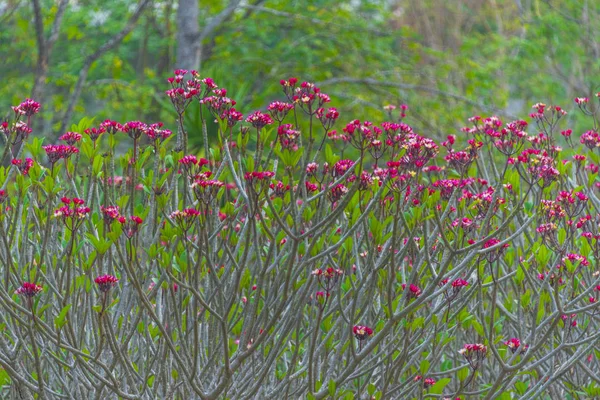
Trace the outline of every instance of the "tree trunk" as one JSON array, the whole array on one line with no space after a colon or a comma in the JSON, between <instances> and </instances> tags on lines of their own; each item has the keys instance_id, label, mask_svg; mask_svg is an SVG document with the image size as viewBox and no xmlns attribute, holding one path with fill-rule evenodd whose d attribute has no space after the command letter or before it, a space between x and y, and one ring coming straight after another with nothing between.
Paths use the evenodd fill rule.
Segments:
<instances>
[{"instance_id":1,"label":"tree trunk","mask_svg":"<svg viewBox=\"0 0 600 400\"><path fill-rule=\"evenodd\" d=\"M180 69L195 70L199 69L200 65L200 56L201 48L199 38L199 4L198 0L179 0L177 14L177 43L176 68Z\"/></svg>"}]
</instances>

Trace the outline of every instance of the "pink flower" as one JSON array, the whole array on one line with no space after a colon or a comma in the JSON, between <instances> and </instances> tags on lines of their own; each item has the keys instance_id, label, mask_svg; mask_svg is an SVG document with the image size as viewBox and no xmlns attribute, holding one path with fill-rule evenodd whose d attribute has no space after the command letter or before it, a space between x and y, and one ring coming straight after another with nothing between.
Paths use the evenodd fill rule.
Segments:
<instances>
[{"instance_id":1,"label":"pink flower","mask_svg":"<svg viewBox=\"0 0 600 400\"><path fill-rule=\"evenodd\" d=\"M119 280L115 277L111 275L103 275L97 277L94 282L98 285L100 291L104 293L108 292L109 290L117 284Z\"/></svg>"},{"instance_id":2,"label":"pink flower","mask_svg":"<svg viewBox=\"0 0 600 400\"><path fill-rule=\"evenodd\" d=\"M332 176L335 178L343 176L346 172L354 166L354 162L351 160L347 159L345 160L341 160L335 163L333 168L332 171Z\"/></svg>"},{"instance_id":3,"label":"pink flower","mask_svg":"<svg viewBox=\"0 0 600 400\"><path fill-rule=\"evenodd\" d=\"M423 383L424 387L427 388L434 385L437 382L432 378L426 378Z\"/></svg>"},{"instance_id":4,"label":"pink flower","mask_svg":"<svg viewBox=\"0 0 600 400\"><path fill-rule=\"evenodd\" d=\"M37 102L31 99L28 98L25 100L18 106L17 107L20 113L26 116L31 116L38 113L39 112L41 107L40 103Z\"/></svg>"},{"instance_id":5,"label":"pink flower","mask_svg":"<svg viewBox=\"0 0 600 400\"><path fill-rule=\"evenodd\" d=\"M106 206L108 207L101 206L101 214L102 212L104 218L107 223L111 223L115 219L119 218L120 215L118 206Z\"/></svg>"},{"instance_id":6,"label":"pink flower","mask_svg":"<svg viewBox=\"0 0 600 400\"><path fill-rule=\"evenodd\" d=\"M20 295L22 295L26 297L31 298L33 297L43 290L42 286L37 285L33 283L25 282L15 291L15 294Z\"/></svg>"},{"instance_id":7,"label":"pink flower","mask_svg":"<svg viewBox=\"0 0 600 400\"><path fill-rule=\"evenodd\" d=\"M65 159L69 158L73 154L80 152L76 147L68 145L47 145L42 147L46 152L50 163L53 164L61 159Z\"/></svg>"},{"instance_id":8,"label":"pink flower","mask_svg":"<svg viewBox=\"0 0 600 400\"><path fill-rule=\"evenodd\" d=\"M408 284L409 292L408 297L411 298L417 298L421 295L422 291L421 290L417 285L411 284L409 286ZM403 290L405 290L407 286L404 282L401 286Z\"/></svg>"},{"instance_id":9,"label":"pink flower","mask_svg":"<svg viewBox=\"0 0 600 400\"><path fill-rule=\"evenodd\" d=\"M522 346L521 341L517 338L511 338L511 339L503 343L512 351L510 352L514 353L520 350L521 353L525 352L528 348L529 347L528 345Z\"/></svg>"},{"instance_id":10,"label":"pink flower","mask_svg":"<svg viewBox=\"0 0 600 400\"><path fill-rule=\"evenodd\" d=\"M248 172L244 174L244 178L246 181L253 182L266 180L270 180L275 174L273 172L269 171L263 171L261 172L255 171L253 172Z\"/></svg>"},{"instance_id":11,"label":"pink flower","mask_svg":"<svg viewBox=\"0 0 600 400\"><path fill-rule=\"evenodd\" d=\"M98 128L93 127L84 130L84 133L88 135L93 142L95 142L100 136L106 132L105 128L102 127Z\"/></svg>"},{"instance_id":12,"label":"pink flower","mask_svg":"<svg viewBox=\"0 0 600 400\"><path fill-rule=\"evenodd\" d=\"M278 138L283 150L284 148L295 152L298 148L298 140L300 136L300 131L293 129L291 124L283 124L277 128Z\"/></svg>"},{"instance_id":13,"label":"pink flower","mask_svg":"<svg viewBox=\"0 0 600 400\"><path fill-rule=\"evenodd\" d=\"M110 134L115 134L120 131L123 130L123 126L119 123L115 121L109 120L107 119L100 124L100 129L102 129Z\"/></svg>"},{"instance_id":14,"label":"pink flower","mask_svg":"<svg viewBox=\"0 0 600 400\"><path fill-rule=\"evenodd\" d=\"M149 128L146 124L139 121L131 121L124 124L120 129L125 133L131 138L135 140L139 139L139 137Z\"/></svg>"},{"instance_id":15,"label":"pink flower","mask_svg":"<svg viewBox=\"0 0 600 400\"><path fill-rule=\"evenodd\" d=\"M138 216L132 216L128 219L121 215L118 219L119 223L123 226L123 231L127 237L127 238L131 239L138 231L139 227L144 221Z\"/></svg>"},{"instance_id":16,"label":"pink flower","mask_svg":"<svg viewBox=\"0 0 600 400\"><path fill-rule=\"evenodd\" d=\"M253 127L259 130L268 125L272 124L273 121L272 121L271 117L267 114L265 114L260 111L255 111L246 118L246 122L250 123Z\"/></svg>"},{"instance_id":17,"label":"pink flower","mask_svg":"<svg viewBox=\"0 0 600 400\"><path fill-rule=\"evenodd\" d=\"M28 175L29 169L33 166L34 162L31 158L26 158L25 160L17 159L13 159L11 162L15 167L19 169L20 172L24 175Z\"/></svg>"},{"instance_id":18,"label":"pink flower","mask_svg":"<svg viewBox=\"0 0 600 400\"><path fill-rule=\"evenodd\" d=\"M469 285L470 284L466 281L462 279L456 279L456 280L452 282L452 287L456 288L465 287Z\"/></svg>"},{"instance_id":19,"label":"pink flower","mask_svg":"<svg viewBox=\"0 0 600 400\"><path fill-rule=\"evenodd\" d=\"M150 124L144 132L149 139L154 140L158 139L162 141L166 140L166 139L172 135L171 131L167 129L162 129L163 123L161 122Z\"/></svg>"},{"instance_id":20,"label":"pink flower","mask_svg":"<svg viewBox=\"0 0 600 400\"><path fill-rule=\"evenodd\" d=\"M477 344L465 344L462 349L458 351L469 363L472 369L475 370L478 368L487 355L487 348L485 345L476 343Z\"/></svg>"},{"instance_id":21,"label":"pink flower","mask_svg":"<svg viewBox=\"0 0 600 400\"><path fill-rule=\"evenodd\" d=\"M289 112L294 108L293 104L277 101L270 103L267 109L273 119L279 122L282 122Z\"/></svg>"},{"instance_id":22,"label":"pink flower","mask_svg":"<svg viewBox=\"0 0 600 400\"><path fill-rule=\"evenodd\" d=\"M59 140L65 141L69 146L73 146L74 144L78 142L82 139L82 135L78 133L74 132L66 132L66 133L59 137Z\"/></svg>"},{"instance_id":23,"label":"pink flower","mask_svg":"<svg viewBox=\"0 0 600 400\"><path fill-rule=\"evenodd\" d=\"M357 325L353 327L353 334L355 335L356 339L360 341L364 340L369 336L373 335L373 331L370 327L366 326L363 326Z\"/></svg>"},{"instance_id":24,"label":"pink flower","mask_svg":"<svg viewBox=\"0 0 600 400\"><path fill-rule=\"evenodd\" d=\"M494 249L485 253L485 256L490 263L495 261L503 254L504 250L510 246L507 242L501 246ZM488 249L499 244L501 241L493 237L483 244L483 249Z\"/></svg>"}]
</instances>

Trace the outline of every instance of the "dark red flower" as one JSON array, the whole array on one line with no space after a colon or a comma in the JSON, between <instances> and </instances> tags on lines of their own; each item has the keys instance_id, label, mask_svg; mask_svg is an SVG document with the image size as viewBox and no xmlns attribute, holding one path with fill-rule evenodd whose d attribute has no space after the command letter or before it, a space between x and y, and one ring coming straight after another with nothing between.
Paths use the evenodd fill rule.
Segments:
<instances>
[{"instance_id":1,"label":"dark red flower","mask_svg":"<svg viewBox=\"0 0 600 400\"><path fill-rule=\"evenodd\" d=\"M369 336L373 335L373 331L370 327L366 326L363 326L357 325L353 327L353 334L355 335L356 339L360 341L364 340Z\"/></svg>"},{"instance_id":2,"label":"dark red flower","mask_svg":"<svg viewBox=\"0 0 600 400\"><path fill-rule=\"evenodd\" d=\"M119 280L115 277L111 275L103 275L97 277L94 282L98 285L100 291L104 293L108 292L109 290L117 284Z\"/></svg>"},{"instance_id":3,"label":"dark red flower","mask_svg":"<svg viewBox=\"0 0 600 400\"><path fill-rule=\"evenodd\" d=\"M20 295L22 295L31 298L33 297L43 290L44 289L40 286L33 283L25 282L24 282L21 287L18 288L15 292L15 294Z\"/></svg>"}]
</instances>

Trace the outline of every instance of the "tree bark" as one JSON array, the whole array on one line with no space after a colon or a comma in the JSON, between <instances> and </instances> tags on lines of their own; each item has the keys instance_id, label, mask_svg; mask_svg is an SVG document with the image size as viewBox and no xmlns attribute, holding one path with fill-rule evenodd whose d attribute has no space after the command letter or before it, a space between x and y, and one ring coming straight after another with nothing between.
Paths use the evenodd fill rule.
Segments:
<instances>
[{"instance_id":1,"label":"tree bark","mask_svg":"<svg viewBox=\"0 0 600 400\"><path fill-rule=\"evenodd\" d=\"M199 39L199 4L198 0L179 0L177 14L177 41L176 68L190 70L198 70L200 66L201 48L201 43Z\"/></svg>"}]
</instances>

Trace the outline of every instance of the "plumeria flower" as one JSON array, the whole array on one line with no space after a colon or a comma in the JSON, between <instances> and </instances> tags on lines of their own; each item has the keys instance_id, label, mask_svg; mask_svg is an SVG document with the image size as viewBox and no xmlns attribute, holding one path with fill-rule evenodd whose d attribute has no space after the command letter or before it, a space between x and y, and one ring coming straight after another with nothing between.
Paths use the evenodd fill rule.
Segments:
<instances>
[{"instance_id":1,"label":"plumeria flower","mask_svg":"<svg viewBox=\"0 0 600 400\"><path fill-rule=\"evenodd\" d=\"M119 280L115 277L111 275L102 275L97 277L94 281L98 286L99 290L104 293L106 293L107 292L117 284Z\"/></svg>"},{"instance_id":2,"label":"plumeria flower","mask_svg":"<svg viewBox=\"0 0 600 400\"><path fill-rule=\"evenodd\" d=\"M521 353L525 352L528 348L530 346L526 345L522 345L520 340L517 338L511 338L511 339L503 343L510 349L512 353L514 353L518 351Z\"/></svg>"},{"instance_id":3,"label":"plumeria flower","mask_svg":"<svg viewBox=\"0 0 600 400\"><path fill-rule=\"evenodd\" d=\"M476 344L465 344L462 349L457 352L461 355L468 361L470 365L473 370L477 370L481 364L482 361L486 358L487 354L487 347L482 344L474 343Z\"/></svg>"},{"instance_id":4,"label":"plumeria flower","mask_svg":"<svg viewBox=\"0 0 600 400\"><path fill-rule=\"evenodd\" d=\"M66 132L66 133L59 137L59 140L65 141L69 146L72 146L78 142L82 140L82 135L78 133L74 132Z\"/></svg>"},{"instance_id":5,"label":"plumeria flower","mask_svg":"<svg viewBox=\"0 0 600 400\"><path fill-rule=\"evenodd\" d=\"M268 125L271 125L273 122L271 118L268 114L265 114L260 111L255 111L246 118L246 122L250 123L253 127L259 130L263 128Z\"/></svg>"},{"instance_id":6,"label":"plumeria flower","mask_svg":"<svg viewBox=\"0 0 600 400\"><path fill-rule=\"evenodd\" d=\"M200 212L193 208L188 208L183 210L177 210L171 213L170 216L183 231L186 232L190 229L194 222L200 214Z\"/></svg>"},{"instance_id":7,"label":"plumeria flower","mask_svg":"<svg viewBox=\"0 0 600 400\"><path fill-rule=\"evenodd\" d=\"M424 388L427 388L432 386L436 383L435 379L431 378L425 378L424 382L423 383Z\"/></svg>"},{"instance_id":8,"label":"plumeria flower","mask_svg":"<svg viewBox=\"0 0 600 400\"><path fill-rule=\"evenodd\" d=\"M17 106L13 107L13 110L17 113L28 117L36 114L40 111L41 105L37 102L28 98Z\"/></svg>"},{"instance_id":9,"label":"plumeria flower","mask_svg":"<svg viewBox=\"0 0 600 400\"><path fill-rule=\"evenodd\" d=\"M366 339L370 336L373 335L373 331L370 327L366 326L357 325L353 327L353 333L355 336L357 340L362 341Z\"/></svg>"},{"instance_id":10,"label":"plumeria flower","mask_svg":"<svg viewBox=\"0 0 600 400\"><path fill-rule=\"evenodd\" d=\"M422 291L421 290L417 285L411 284L409 285L408 286L409 292L408 297L409 299L413 298L417 298L421 295ZM401 286L403 290L405 290L407 286L404 282Z\"/></svg>"},{"instance_id":11,"label":"plumeria flower","mask_svg":"<svg viewBox=\"0 0 600 400\"><path fill-rule=\"evenodd\" d=\"M84 199L63 197L61 201L64 205L54 211L54 217L60 219L69 230L76 231L80 227L84 220L91 211L90 207L84 206Z\"/></svg>"},{"instance_id":12,"label":"plumeria flower","mask_svg":"<svg viewBox=\"0 0 600 400\"><path fill-rule=\"evenodd\" d=\"M12 159L11 164L15 166L23 175L28 175L30 169L33 165L34 163L33 159L29 158L27 158L23 160L21 159Z\"/></svg>"},{"instance_id":13,"label":"plumeria flower","mask_svg":"<svg viewBox=\"0 0 600 400\"><path fill-rule=\"evenodd\" d=\"M119 223L123 226L123 231L127 237L129 239L133 238L138 231L140 226L143 222L142 218L138 216L132 216L128 219L121 215L118 219Z\"/></svg>"},{"instance_id":14,"label":"plumeria flower","mask_svg":"<svg viewBox=\"0 0 600 400\"><path fill-rule=\"evenodd\" d=\"M40 286L36 284L28 282L24 282L15 292L15 294L24 296L28 298L31 298L35 296L44 289Z\"/></svg>"},{"instance_id":15,"label":"plumeria flower","mask_svg":"<svg viewBox=\"0 0 600 400\"><path fill-rule=\"evenodd\" d=\"M76 147L68 145L47 145L42 147L46 153L50 163L53 164L62 159L67 159L73 154L80 152Z\"/></svg>"},{"instance_id":16,"label":"plumeria flower","mask_svg":"<svg viewBox=\"0 0 600 400\"><path fill-rule=\"evenodd\" d=\"M106 206L108 207L101 206L100 208L103 215L104 220L109 224L120 217L120 213L119 206Z\"/></svg>"}]
</instances>

